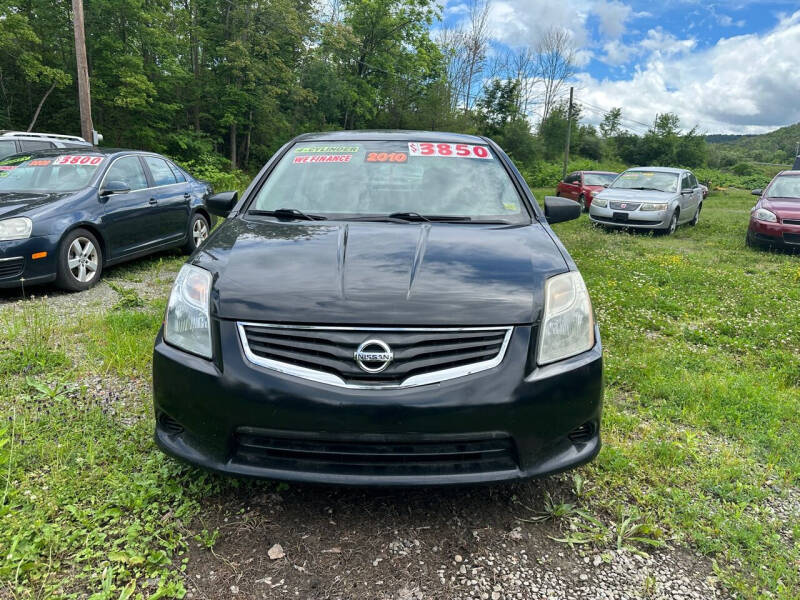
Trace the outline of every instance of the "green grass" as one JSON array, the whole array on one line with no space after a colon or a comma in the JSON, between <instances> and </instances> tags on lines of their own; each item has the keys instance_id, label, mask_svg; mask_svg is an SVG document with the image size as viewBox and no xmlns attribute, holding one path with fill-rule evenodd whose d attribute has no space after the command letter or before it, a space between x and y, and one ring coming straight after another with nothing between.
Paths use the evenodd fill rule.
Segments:
<instances>
[{"instance_id":1,"label":"green grass","mask_svg":"<svg viewBox=\"0 0 800 600\"><path fill-rule=\"evenodd\" d=\"M781 522L764 509L800 484L800 256L750 250L743 245L748 211L754 200L745 191L711 195L697 228L681 227L671 238L606 232L590 227L586 217L554 227L580 268L589 287L605 345L607 387L601 455L575 479L575 499L556 499L530 510L532 518L573 519L577 527L565 541L644 550L667 539L708 555L723 583L742 598L800 598L800 522ZM153 446L149 370L152 342L162 318L169 282L152 281L164 289L164 297L150 302L129 291L127 282L148 281L160 258L114 269L116 300L105 311L65 320L48 307L46 298L0 307L0 560L0 598L170 598L183 596L181 568L187 543L214 544L214 533L189 532L188 523L207 495L244 484L181 465L162 456Z\"/></svg>"}]
</instances>

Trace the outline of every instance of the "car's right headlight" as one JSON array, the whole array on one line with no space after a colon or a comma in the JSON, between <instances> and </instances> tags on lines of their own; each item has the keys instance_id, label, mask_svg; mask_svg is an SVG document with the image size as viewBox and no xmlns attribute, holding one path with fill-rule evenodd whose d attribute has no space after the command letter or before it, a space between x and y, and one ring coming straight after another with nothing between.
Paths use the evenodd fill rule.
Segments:
<instances>
[{"instance_id":1,"label":"car's right headlight","mask_svg":"<svg viewBox=\"0 0 800 600\"><path fill-rule=\"evenodd\" d=\"M768 222L777 223L777 216L772 212L763 208L759 208L753 211L754 217L758 220Z\"/></svg>"},{"instance_id":2,"label":"car's right headlight","mask_svg":"<svg viewBox=\"0 0 800 600\"><path fill-rule=\"evenodd\" d=\"M545 299L544 312L540 329L537 361L540 366L576 355L591 349L594 344L594 319L589 294L580 273L572 271L552 277L545 283Z\"/></svg>"},{"instance_id":3,"label":"car's right headlight","mask_svg":"<svg viewBox=\"0 0 800 600\"><path fill-rule=\"evenodd\" d=\"M598 197L594 197L592 201L592 205L604 208L608 206L608 202L606 199Z\"/></svg>"},{"instance_id":4,"label":"car's right headlight","mask_svg":"<svg viewBox=\"0 0 800 600\"><path fill-rule=\"evenodd\" d=\"M662 211L666 210L669 205L666 203L643 203L640 209L642 211Z\"/></svg>"},{"instance_id":5,"label":"car's right headlight","mask_svg":"<svg viewBox=\"0 0 800 600\"><path fill-rule=\"evenodd\" d=\"M212 274L207 270L188 264L182 267L173 286L166 313L164 331L164 338L166 342L188 352L207 358L212 358L211 326L209 306L212 283Z\"/></svg>"},{"instance_id":6,"label":"car's right headlight","mask_svg":"<svg viewBox=\"0 0 800 600\"><path fill-rule=\"evenodd\" d=\"M32 220L26 217L18 217L0 220L0 241L9 241L13 240L26 239L30 237L32 230Z\"/></svg>"}]
</instances>

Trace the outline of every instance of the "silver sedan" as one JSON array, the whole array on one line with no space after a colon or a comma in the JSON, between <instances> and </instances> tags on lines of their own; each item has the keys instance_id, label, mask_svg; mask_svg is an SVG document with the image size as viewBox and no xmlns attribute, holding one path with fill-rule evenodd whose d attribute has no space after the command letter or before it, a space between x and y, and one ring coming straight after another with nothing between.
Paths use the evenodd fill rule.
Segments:
<instances>
[{"instance_id":1,"label":"silver sedan","mask_svg":"<svg viewBox=\"0 0 800 600\"><path fill-rule=\"evenodd\" d=\"M589 212L591 221L599 226L651 229L667 234L673 233L679 224L688 223L693 226L698 222L703 202L702 189L693 173L684 169L653 167L638 167L625 171L604 190L593 198Z\"/></svg>"}]
</instances>

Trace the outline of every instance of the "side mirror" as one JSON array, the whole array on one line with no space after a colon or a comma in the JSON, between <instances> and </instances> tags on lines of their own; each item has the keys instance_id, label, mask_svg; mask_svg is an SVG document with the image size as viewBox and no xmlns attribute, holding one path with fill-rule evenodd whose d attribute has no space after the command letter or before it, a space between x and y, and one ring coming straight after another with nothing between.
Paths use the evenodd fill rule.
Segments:
<instances>
[{"instance_id":1,"label":"side mirror","mask_svg":"<svg viewBox=\"0 0 800 600\"><path fill-rule=\"evenodd\" d=\"M222 217L227 217L238 202L238 191L229 191L216 194L207 198L205 201L205 205L212 214Z\"/></svg>"},{"instance_id":2,"label":"side mirror","mask_svg":"<svg viewBox=\"0 0 800 600\"><path fill-rule=\"evenodd\" d=\"M753 189L751 192L751 194L757 196L761 196L763 192L763 189Z\"/></svg>"},{"instance_id":3,"label":"side mirror","mask_svg":"<svg viewBox=\"0 0 800 600\"><path fill-rule=\"evenodd\" d=\"M551 224L577 219L581 213L581 206L575 201L559 197L546 196L544 200L545 208L545 214L547 221Z\"/></svg>"},{"instance_id":4,"label":"side mirror","mask_svg":"<svg viewBox=\"0 0 800 600\"><path fill-rule=\"evenodd\" d=\"M123 181L116 180L106 182L103 188L100 192L100 196L105 197L117 194L122 194L130 192L130 186Z\"/></svg>"}]
</instances>

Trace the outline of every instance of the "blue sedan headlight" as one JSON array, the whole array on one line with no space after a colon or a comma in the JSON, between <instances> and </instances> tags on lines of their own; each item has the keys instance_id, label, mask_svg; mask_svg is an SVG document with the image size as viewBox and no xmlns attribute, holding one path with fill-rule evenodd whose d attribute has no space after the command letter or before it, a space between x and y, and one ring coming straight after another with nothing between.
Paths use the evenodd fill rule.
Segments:
<instances>
[{"instance_id":1,"label":"blue sedan headlight","mask_svg":"<svg viewBox=\"0 0 800 600\"><path fill-rule=\"evenodd\" d=\"M0 220L0 241L8 241L13 240L26 239L30 237L32 229L32 220L26 217L18 217Z\"/></svg>"}]
</instances>

